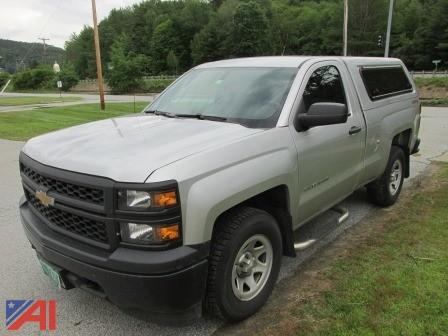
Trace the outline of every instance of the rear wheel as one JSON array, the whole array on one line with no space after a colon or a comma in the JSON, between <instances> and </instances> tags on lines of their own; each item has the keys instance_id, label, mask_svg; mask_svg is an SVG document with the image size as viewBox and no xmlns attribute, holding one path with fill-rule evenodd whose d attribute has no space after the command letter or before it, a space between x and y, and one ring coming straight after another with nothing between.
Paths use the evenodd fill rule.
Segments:
<instances>
[{"instance_id":1,"label":"rear wheel","mask_svg":"<svg viewBox=\"0 0 448 336\"><path fill-rule=\"evenodd\" d=\"M374 203L380 206L389 206L395 203L401 191L404 179L405 155L402 149L397 146L392 146L388 163L384 172L379 178L367 186L368 194L369 199Z\"/></svg>"},{"instance_id":2,"label":"rear wheel","mask_svg":"<svg viewBox=\"0 0 448 336\"><path fill-rule=\"evenodd\" d=\"M271 293L279 272L282 254L282 243L280 230L274 218L266 212L258 209L247 207L241 207L231 211L220 219L215 230L212 244L205 305L208 312L229 321L239 321L255 313L265 302Z\"/></svg>"}]
</instances>

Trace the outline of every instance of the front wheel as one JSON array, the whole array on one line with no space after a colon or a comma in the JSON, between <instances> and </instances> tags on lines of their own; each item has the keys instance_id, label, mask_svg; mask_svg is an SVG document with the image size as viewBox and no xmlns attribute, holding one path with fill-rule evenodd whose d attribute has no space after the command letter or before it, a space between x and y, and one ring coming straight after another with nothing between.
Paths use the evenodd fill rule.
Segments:
<instances>
[{"instance_id":1,"label":"front wheel","mask_svg":"<svg viewBox=\"0 0 448 336\"><path fill-rule=\"evenodd\" d=\"M206 310L210 313L231 322L244 319L255 313L265 302L271 293L279 272L282 254L282 242L280 230L274 218L266 212L258 209L247 207L241 207L231 211L220 219L217 225L212 242L206 300Z\"/></svg>"},{"instance_id":2,"label":"front wheel","mask_svg":"<svg viewBox=\"0 0 448 336\"><path fill-rule=\"evenodd\" d=\"M384 173L376 180L367 186L368 196L371 201L377 205L385 207L385 206L389 206L395 203L401 191L404 179L405 155L402 149L397 146L392 146L389 159Z\"/></svg>"}]
</instances>

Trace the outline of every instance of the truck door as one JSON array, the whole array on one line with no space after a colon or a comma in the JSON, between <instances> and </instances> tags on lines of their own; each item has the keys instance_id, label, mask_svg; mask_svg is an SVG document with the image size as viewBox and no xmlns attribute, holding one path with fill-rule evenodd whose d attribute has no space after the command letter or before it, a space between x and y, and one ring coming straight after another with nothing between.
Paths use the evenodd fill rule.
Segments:
<instances>
[{"instance_id":1,"label":"truck door","mask_svg":"<svg viewBox=\"0 0 448 336\"><path fill-rule=\"evenodd\" d=\"M363 167L363 154L365 138L365 125L357 97L345 66L337 61L316 62L307 72L299 92L299 101L296 106L294 116L298 113L306 113L310 105L317 102L346 103L349 113L346 123L314 127L298 132L291 121L290 126L298 153L299 194L298 219L300 223L327 209L353 192L357 186L360 172Z\"/></svg>"}]
</instances>

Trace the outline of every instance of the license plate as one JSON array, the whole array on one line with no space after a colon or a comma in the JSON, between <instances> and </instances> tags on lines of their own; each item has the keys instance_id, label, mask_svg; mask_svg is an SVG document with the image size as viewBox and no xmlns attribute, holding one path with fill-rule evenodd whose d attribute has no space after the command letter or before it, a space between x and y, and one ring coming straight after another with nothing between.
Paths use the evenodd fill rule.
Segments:
<instances>
[{"instance_id":1,"label":"license plate","mask_svg":"<svg viewBox=\"0 0 448 336\"><path fill-rule=\"evenodd\" d=\"M60 274L58 270L52 265L48 263L40 258L38 258L42 268L44 274L46 274L50 279L53 284L58 288L63 288L62 285L62 279Z\"/></svg>"}]
</instances>

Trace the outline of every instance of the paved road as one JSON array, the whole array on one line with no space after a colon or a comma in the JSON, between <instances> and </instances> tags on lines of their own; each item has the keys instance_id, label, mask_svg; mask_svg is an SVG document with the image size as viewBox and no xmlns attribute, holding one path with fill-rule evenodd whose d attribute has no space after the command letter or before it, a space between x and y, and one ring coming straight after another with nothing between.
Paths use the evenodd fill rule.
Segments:
<instances>
[{"instance_id":1,"label":"paved road","mask_svg":"<svg viewBox=\"0 0 448 336\"><path fill-rule=\"evenodd\" d=\"M17 206L18 201L22 193L19 180L17 156L24 143L0 140L0 236L3 240L0 246L1 265L0 282L0 305L7 299L52 298L57 300L58 308L58 334L69 335L179 335L210 335L221 326L221 322L211 319L203 319L188 327L179 328L156 325L138 320L125 314L109 303L79 290L63 291L56 290L42 273L35 257L20 227ZM421 155L412 158L412 172L414 177L423 171L432 159L447 158L448 148L448 108L424 108L421 130L422 144ZM286 277L302 263L320 248L331 241L347 228L356 224L371 212L373 207L365 201L365 194L361 190L344 202L351 214L348 220L341 226L337 227L309 249L301 253L296 259L284 258L280 279ZM315 220L315 225L322 226L328 213ZM31 327L24 329L22 334L26 336L37 329ZM0 326L0 334L4 333L4 325Z\"/></svg>"},{"instance_id":2,"label":"paved road","mask_svg":"<svg viewBox=\"0 0 448 336\"><path fill-rule=\"evenodd\" d=\"M81 98L81 100L73 102L66 102L47 104L19 105L21 106L0 106L0 113L2 112L19 111L32 110L36 108L48 107L49 106L56 107L73 105L91 103L99 103L99 96L95 94L73 93L63 93L62 96L65 97L75 96ZM133 102L135 98L135 102L145 102L150 103L156 96L156 94L148 94L144 95L105 95L106 104L109 102ZM31 96L42 97L42 96L49 97L58 97L58 93L41 94L43 93L2 93L0 97L27 97Z\"/></svg>"}]
</instances>

